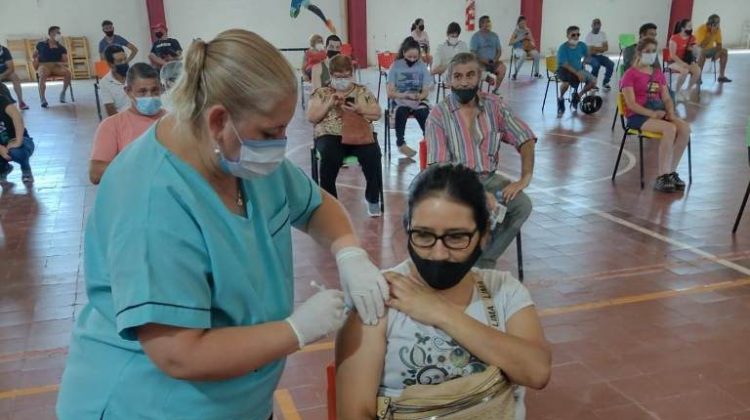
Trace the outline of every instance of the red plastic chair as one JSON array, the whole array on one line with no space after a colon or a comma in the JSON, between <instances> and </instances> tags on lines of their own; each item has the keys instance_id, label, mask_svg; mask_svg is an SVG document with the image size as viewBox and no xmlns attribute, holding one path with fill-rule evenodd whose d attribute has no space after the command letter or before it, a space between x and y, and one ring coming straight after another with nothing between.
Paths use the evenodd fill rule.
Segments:
<instances>
[{"instance_id":1,"label":"red plastic chair","mask_svg":"<svg viewBox=\"0 0 750 420\"><path fill-rule=\"evenodd\" d=\"M361 78L357 59L353 57L353 48L351 44L345 43L341 47L341 54L352 59L352 64L354 68L357 73L357 77L361 82Z\"/></svg>"},{"instance_id":2,"label":"red plastic chair","mask_svg":"<svg viewBox=\"0 0 750 420\"><path fill-rule=\"evenodd\" d=\"M336 389L335 382L336 370L335 363L331 362L326 368L327 380L327 402L328 420L337 420L336 409Z\"/></svg>"},{"instance_id":3,"label":"red plastic chair","mask_svg":"<svg viewBox=\"0 0 750 420\"><path fill-rule=\"evenodd\" d=\"M379 74L378 91L377 98L379 102L379 98L381 87L382 80L384 77L387 85L388 79L388 71L392 65L395 60L396 56L395 54L389 51L377 52L377 58L379 70Z\"/></svg>"}]
</instances>

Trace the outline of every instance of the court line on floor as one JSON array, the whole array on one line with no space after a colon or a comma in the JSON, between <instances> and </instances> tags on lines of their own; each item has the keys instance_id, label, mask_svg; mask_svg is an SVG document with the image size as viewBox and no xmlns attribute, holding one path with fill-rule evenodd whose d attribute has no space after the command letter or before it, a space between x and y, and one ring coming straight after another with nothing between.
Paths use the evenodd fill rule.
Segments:
<instances>
[{"instance_id":1,"label":"court line on floor","mask_svg":"<svg viewBox=\"0 0 750 420\"><path fill-rule=\"evenodd\" d=\"M279 389L274 392L274 396L278 405L284 420L300 420L302 419L297 410L296 406L290 393L288 389L282 388L284 389Z\"/></svg>"},{"instance_id":2,"label":"court line on floor","mask_svg":"<svg viewBox=\"0 0 750 420\"><path fill-rule=\"evenodd\" d=\"M690 294L696 294L750 285L750 277L741 279L727 281L705 285L701 285L680 289L626 296L621 297L554 308L540 309L538 314L543 318L553 316L623 305L665 299ZM280 389L275 391L274 395L285 420L301 420L291 395L287 389ZM59 387L58 383L38 387L14 389L6 391L0 391L0 400L48 393L57 391ZM313 352L334 349L334 341L327 341L308 346L301 352Z\"/></svg>"}]
</instances>

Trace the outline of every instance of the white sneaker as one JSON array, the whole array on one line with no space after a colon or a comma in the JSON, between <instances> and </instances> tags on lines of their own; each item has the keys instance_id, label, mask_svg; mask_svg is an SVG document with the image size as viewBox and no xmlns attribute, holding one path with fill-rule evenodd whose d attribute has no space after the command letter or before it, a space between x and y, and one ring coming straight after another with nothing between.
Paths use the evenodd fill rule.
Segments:
<instances>
[{"instance_id":1,"label":"white sneaker","mask_svg":"<svg viewBox=\"0 0 750 420\"><path fill-rule=\"evenodd\" d=\"M417 153L416 151L411 148L406 144L404 144L398 147L399 151L404 155L409 158L413 158Z\"/></svg>"},{"instance_id":2,"label":"white sneaker","mask_svg":"<svg viewBox=\"0 0 750 420\"><path fill-rule=\"evenodd\" d=\"M379 202L375 203L371 203L365 200L367 204L367 212L369 216L374 218L376 217L380 217L382 214Z\"/></svg>"}]
</instances>

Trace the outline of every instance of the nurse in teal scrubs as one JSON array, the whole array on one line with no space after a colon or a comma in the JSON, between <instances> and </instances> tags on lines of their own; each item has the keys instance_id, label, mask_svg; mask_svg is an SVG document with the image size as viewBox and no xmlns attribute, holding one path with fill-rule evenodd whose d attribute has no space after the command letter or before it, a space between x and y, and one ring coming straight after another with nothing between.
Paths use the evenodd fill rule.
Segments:
<instances>
[{"instance_id":1,"label":"nurse in teal scrubs","mask_svg":"<svg viewBox=\"0 0 750 420\"><path fill-rule=\"evenodd\" d=\"M342 287L364 321L373 325L383 313L383 301L388 295L387 284L359 245L345 210L284 157L286 147L285 130L295 111L297 91L296 76L283 56L259 35L242 30L229 30L209 42L195 40L184 59L184 73L172 91L172 110L118 156L104 175L85 229L84 264L88 303L78 316L58 399L57 414L60 420L119 420L152 419L209 420L268 419L272 414L273 393L283 370L286 356L342 326L344 318L344 293L331 289L319 292L295 309L291 227L304 231L335 254Z\"/></svg>"}]
</instances>

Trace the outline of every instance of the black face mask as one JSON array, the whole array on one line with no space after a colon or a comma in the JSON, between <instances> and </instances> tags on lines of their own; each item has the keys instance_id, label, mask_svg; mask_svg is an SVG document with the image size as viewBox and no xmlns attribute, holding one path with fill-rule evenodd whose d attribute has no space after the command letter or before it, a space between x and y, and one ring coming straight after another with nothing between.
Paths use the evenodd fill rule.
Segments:
<instances>
[{"instance_id":1,"label":"black face mask","mask_svg":"<svg viewBox=\"0 0 750 420\"><path fill-rule=\"evenodd\" d=\"M329 59L334 57L335 56L340 54L340 51L332 50L327 50L327 56Z\"/></svg>"},{"instance_id":2,"label":"black face mask","mask_svg":"<svg viewBox=\"0 0 750 420\"><path fill-rule=\"evenodd\" d=\"M419 274L430 287L439 290L444 290L453 287L459 283L471 269L482 254L481 248L478 243L471 255L463 262L452 262L444 260L430 260L420 257L413 248L412 244L408 243L408 252Z\"/></svg>"},{"instance_id":3,"label":"black face mask","mask_svg":"<svg viewBox=\"0 0 750 420\"><path fill-rule=\"evenodd\" d=\"M104 31L105 35L108 37L112 37L114 35L114 31Z\"/></svg>"},{"instance_id":4,"label":"black face mask","mask_svg":"<svg viewBox=\"0 0 750 420\"><path fill-rule=\"evenodd\" d=\"M119 64L115 65L115 72L121 76L124 77L126 76L129 69L129 64L127 63L121 63L123 64Z\"/></svg>"},{"instance_id":5,"label":"black face mask","mask_svg":"<svg viewBox=\"0 0 750 420\"><path fill-rule=\"evenodd\" d=\"M155 34L156 38L162 38L163 35L164 37L164 33L162 32L156 32Z\"/></svg>"},{"instance_id":6,"label":"black face mask","mask_svg":"<svg viewBox=\"0 0 750 420\"><path fill-rule=\"evenodd\" d=\"M407 65L407 66L411 67L416 64L418 60L411 60L404 58L406 59L404 59Z\"/></svg>"},{"instance_id":7,"label":"black face mask","mask_svg":"<svg viewBox=\"0 0 750 420\"><path fill-rule=\"evenodd\" d=\"M687 30L685 30L685 34L689 36L692 36L693 30L691 29Z\"/></svg>"},{"instance_id":8,"label":"black face mask","mask_svg":"<svg viewBox=\"0 0 750 420\"><path fill-rule=\"evenodd\" d=\"M424 25L419 25L418 27L420 31L424 31L425 27Z\"/></svg>"},{"instance_id":9,"label":"black face mask","mask_svg":"<svg viewBox=\"0 0 750 420\"><path fill-rule=\"evenodd\" d=\"M477 95L478 89L478 85L471 88L460 89L452 88L452 94L456 96L458 101L462 104L466 104L474 100Z\"/></svg>"}]
</instances>

